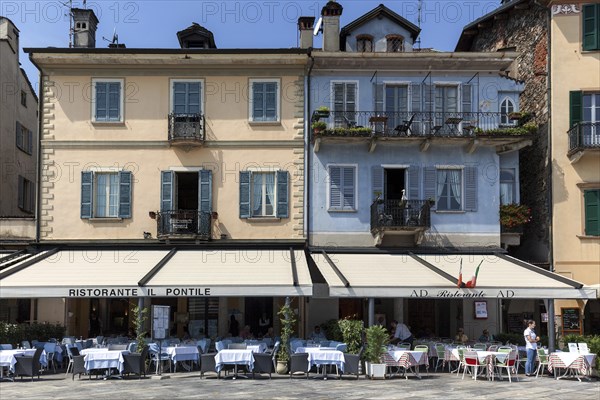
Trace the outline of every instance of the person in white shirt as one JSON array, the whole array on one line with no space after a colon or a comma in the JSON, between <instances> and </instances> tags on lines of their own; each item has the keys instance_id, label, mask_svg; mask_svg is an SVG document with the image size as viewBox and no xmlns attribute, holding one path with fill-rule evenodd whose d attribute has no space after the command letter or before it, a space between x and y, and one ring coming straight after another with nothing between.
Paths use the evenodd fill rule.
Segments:
<instances>
[{"instance_id":1,"label":"person in white shirt","mask_svg":"<svg viewBox=\"0 0 600 400\"><path fill-rule=\"evenodd\" d=\"M536 334L534 330L536 324L534 320L530 320L526 322L528 326L524 332L524 336L526 345L527 357L527 361L525 366L525 370L526 376L533 376L534 363L536 356L537 347L537 343L540 339Z\"/></svg>"},{"instance_id":2,"label":"person in white shirt","mask_svg":"<svg viewBox=\"0 0 600 400\"><path fill-rule=\"evenodd\" d=\"M391 336L390 341L391 344L404 343L410 343L412 348L413 336L408 327L404 324L400 323L396 320L393 320L391 324L392 329L394 330L394 334Z\"/></svg>"},{"instance_id":3,"label":"person in white shirt","mask_svg":"<svg viewBox=\"0 0 600 400\"><path fill-rule=\"evenodd\" d=\"M327 340L326 336L321 330L320 326L319 325L315 325L313 333L310 335L309 339L314 341L316 342L320 341Z\"/></svg>"}]
</instances>

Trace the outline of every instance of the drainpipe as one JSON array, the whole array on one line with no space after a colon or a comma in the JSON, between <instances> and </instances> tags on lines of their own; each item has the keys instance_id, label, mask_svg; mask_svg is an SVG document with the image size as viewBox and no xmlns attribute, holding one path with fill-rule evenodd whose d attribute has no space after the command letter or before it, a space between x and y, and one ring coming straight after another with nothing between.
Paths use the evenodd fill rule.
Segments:
<instances>
[{"instance_id":1,"label":"drainpipe","mask_svg":"<svg viewBox=\"0 0 600 400\"><path fill-rule=\"evenodd\" d=\"M306 211L305 220L307 244L310 246L311 243L310 238L310 215L311 203L310 199L311 193L311 151L310 146L312 135L310 127L311 122L310 118L311 100L311 75L315 60L311 53L313 49L311 46L308 50L308 56L310 59L310 63L306 78L305 91L306 94L305 99L305 117L304 121L305 127L305 147L306 151L305 158L305 172L304 176L305 180L305 209Z\"/></svg>"},{"instance_id":2,"label":"drainpipe","mask_svg":"<svg viewBox=\"0 0 600 400\"><path fill-rule=\"evenodd\" d=\"M42 167L41 162L42 158L41 153L41 138L42 134L43 108L44 91L43 90L43 74L41 69L32 58L31 53L29 56L30 61L36 68L39 72L38 93L38 124L37 147L36 174L36 195L35 218L36 231L35 236L35 242L38 246L40 239L40 226L41 192L41 171Z\"/></svg>"}]
</instances>

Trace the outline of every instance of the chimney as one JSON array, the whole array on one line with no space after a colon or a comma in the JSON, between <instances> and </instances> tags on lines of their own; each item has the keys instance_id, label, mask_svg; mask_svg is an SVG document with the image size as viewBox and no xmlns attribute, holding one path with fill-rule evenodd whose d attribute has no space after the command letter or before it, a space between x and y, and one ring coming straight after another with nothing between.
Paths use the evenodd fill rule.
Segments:
<instances>
[{"instance_id":1,"label":"chimney","mask_svg":"<svg viewBox=\"0 0 600 400\"><path fill-rule=\"evenodd\" d=\"M323 51L333 52L340 51L340 17L344 8L340 4L334 1L329 1L322 9L321 13L322 17L323 35Z\"/></svg>"},{"instance_id":2,"label":"chimney","mask_svg":"<svg viewBox=\"0 0 600 400\"><path fill-rule=\"evenodd\" d=\"M74 8L70 10L73 20L73 47L78 48L95 48L96 40L96 30L99 22L92 9L82 9Z\"/></svg>"},{"instance_id":3,"label":"chimney","mask_svg":"<svg viewBox=\"0 0 600 400\"><path fill-rule=\"evenodd\" d=\"M313 47L313 33L315 17L300 17L298 20L298 26L300 33L300 48L305 49Z\"/></svg>"}]
</instances>

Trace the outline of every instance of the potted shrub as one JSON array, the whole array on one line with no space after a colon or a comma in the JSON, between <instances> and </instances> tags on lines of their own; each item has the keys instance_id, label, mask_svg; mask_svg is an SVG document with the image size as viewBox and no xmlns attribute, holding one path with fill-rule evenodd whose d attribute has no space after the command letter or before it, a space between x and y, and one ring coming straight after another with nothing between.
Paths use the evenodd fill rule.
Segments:
<instances>
[{"instance_id":1,"label":"potted shrub","mask_svg":"<svg viewBox=\"0 0 600 400\"><path fill-rule=\"evenodd\" d=\"M382 355L387 351L386 346L389 341L389 336L387 330L383 327L379 325L373 325L366 329L366 346L365 359L367 362L367 375L373 379L385 379L386 364L381 362Z\"/></svg>"},{"instance_id":2,"label":"potted shrub","mask_svg":"<svg viewBox=\"0 0 600 400\"><path fill-rule=\"evenodd\" d=\"M327 128L327 124L325 122L321 121L316 121L312 123L313 134L319 134Z\"/></svg>"},{"instance_id":3,"label":"potted shrub","mask_svg":"<svg viewBox=\"0 0 600 400\"><path fill-rule=\"evenodd\" d=\"M279 351L277 355L277 374L286 374L288 370L288 364L290 356L289 351L290 351L289 342L291 337L294 332L294 326L296 322L295 316L290 304L290 299L287 297L285 302L281 307L278 313L281 323L281 341Z\"/></svg>"},{"instance_id":4,"label":"potted shrub","mask_svg":"<svg viewBox=\"0 0 600 400\"><path fill-rule=\"evenodd\" d=\"M141 308L136 305L132 304L131 310L133 318L132 322L136 333L135 341L136 339L136 352L140 353L146 344L145 337L147 332L144 329L145 322L147 319L148 308Z\"/></svg>"},{"instance_id":5,"label":"potted shrub","mask_svg":"<svg viewBox=\"0 0 600 400\"><path fill-rule=\"evenodd\" d=\"M343 341L347 346L347 352L351 354L358 354L362 345L362 337L364 325L362 320L350 319L343 319L338 322L339 327L343 337Z\"/></svg>"}]
</instances>

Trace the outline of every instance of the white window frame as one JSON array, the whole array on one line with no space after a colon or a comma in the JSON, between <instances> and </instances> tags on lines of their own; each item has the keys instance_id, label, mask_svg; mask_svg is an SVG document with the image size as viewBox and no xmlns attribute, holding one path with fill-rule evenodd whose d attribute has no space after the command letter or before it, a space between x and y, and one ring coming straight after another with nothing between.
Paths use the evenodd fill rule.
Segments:
<instances>
[{"instance_id":1,"label":"white window frame","mask_svg":"<svg viewBox=\"0 0 600 400\"><path fill-rule=\"evenodd\" d=\"M514 203L519 203L519 199L517 187L517 169L513 167L509 167L505 168L500 168L499 184L501 189L503 183L510 183L502 180L502 171L505 170L512 172L513 176L512 185L513 193L513 197L512 201L503 201L502 196L502 191L500 191L500 196L499 201L501 205L509 204Z\"/></svg>"},{"instance_id":2,"label":"white window frame","mask_svg":"<svg viewBox=\"0 0 600 400\"><path fill-rule=\"evenodd\" d=\"M342 212L340 213L349 212L357 212L358 210L359 199L358 194L358 175L359 171L357 163L351 164L347 164L331 163L326 165L326 204L328 212ZM346 210L342 209L332 208L330 206L330 189L331 185L330 172L330 167L353 167L355 172L354 177L354 208Z\"/></svg>"},{"instance_id":3,"label":"white window frame","mask_svg":"<svg viewBox=\"0 0 600 400\"><path fill-rule=\"evenodd\" d=\"M170 100L169 107L170 113L174 113L174 83L200 83L200 98L199 111L201 115L204 115L205 90L205 80L202 78L192 78L188 79L176 78L171 78L169 81L169 93L170 91L169 102Z\"/></svg>"},{"instance_id":4,"label":"white window frame","mask_svg":"<svg viewBox=\"0 0 600 400\"><path fill-rule=\"evenodd\" d=\"M251 174L250 189L250 218L276 218L277 214L277 175L276 171L269 170L267 171L255 171ZM272 214L266 214L266 199L267 195L266 182L266 178L265 178L267 174L272 174L274 179L274 193L273 212ZM262 187L261 204L262 204L260 214L254 214L254 206L253 202L254 196L254 177L259 174L262 178L261 187Z\"/></svg>"},{"instance_id":5,"label":"white window frame","mask_svg":"<svg viewBox=\"0 0 600 400\"><path fill-rule=\"evenodd\" d=\"M91 110L91 121L95 123L102 124L116 124L123 123L125 119L125 104L124 100L125 84L125 78L92 78L91 83L92 87ZM120 83L120 119L117 121L110 121L96 120L96 83L114 83L116 82Z\"/></svg>"},{"instance_id":6,"label":"white window frame","mask_svg":"<svg viewBox=\"0 0 600 400\"><path fill-rule=\"evenodd\" d=\"M262 124L277 124L281 122L281 78L249 78L249 93L248 116L248 120L253 123ZM254 100L253 85L255 83L276 83L277 87L276 96L276 120L272 121L255 121L253 118L253 104Z\"/></svg>"},{"instance_id":7,"label":"white window frame","mask_svg":"<svg viewBox=\"0 0 600 400\"><path fill-rule=\"evenodd\" d=\"M591 106L592 114L589 121L584 118L580 121L583 122L600 122L600 112L596 114L596 109L597 109L599 105L595 103L596 96L600 93L599 91L585 91L583 92L582 93L582 117L584 117L583 114L585 113L585 109L583 101L585 96L590 96L591 98Z\"/></svg>"},{"instance_id":8,"label":"white window frame","mask_svg":"<svg viewBox=\"0 0 600 400\"><path fill-rule=\"evenodd\" d=\"M435 81L431 83L434 87L433 86L432 109L435 114L437 112L436 107L437 102L436 101L437 95L436 91L438 87L456 87L457 91L457 113L463 113L462 106L462 88L463 82L457 81ZM446 113L451 111L441 111Z\"/></svg>"},{"instance_id":9,"label":"white window frame","mask_svg":"<svg viewBox=\"0 0 600 400\"><path fill-rule=\"evenodd\" d=\"M507 96L505 96L499 104L500 121L500 125L516 125L517 121L511 120L508 115L512 112L518 112L517 105L516 107L516 102L511 98ZM503 104L506 102L512 104L513 111L509 112L506 113L506 122L502 122L503 114Z\"/></svg>"},{"instance_id":10,"label":"white window frame","mask_svg":"<svg viewBox=\"0 0 600 400\"><path fill-rule=\"evenodd\" d=\"M92 214L92 218L104 219L108 218L112 219L119 218L119 211L120 201L119 197L120 193L119 170L108 168L101 168L101 171L94 171L94 177L92 191L92 203L93 207ZM99 191L98 187L99 179L98 179L100 175L113 176L117 177L116 211L116 215L110 215L110 181L105 190L106 197L105 214L104 216L100 216L98 212L98 197Z\"/></svg>"},{"instance_id":11,"label":"white window frame","mask_svg":"<svg viewBox=\"0 0 600 400\"><path fill-rule=\"evenodd\" d=\"M334 112L334 105L335 101L334 94L334 85L340 83L354 83L356 86L356 100L355 102L356 108L355 112L359 112L360 108L359 104L360 96L360 89L359 80L331 80L330 83L330 110Z\"/></svg>"},{"instance_id":12,"label":"white window frame","mask_svg":"<svg viewBox=\"0 0 600 400\"><path fill-rule=\"evenodd\" d=\"M435 184L436 196L436 212L445 213L450 213L463 212L465 209L465 193L464 166L456 165L436 165L436 180ZM439 200L441 195L438 191L438 174L439 170L459 170L460 172L461 186L460 201L460 209L439 209Z\"/></svg>"},{"instance_id":13,"label":"white window frame","mask_svg":"<svg viewBox=\"0 0 600 400\"><path fill-rule=\"evenodd\" d=\"M412 89L411 87L413 82L409 81L383 81L383 110L384 114L387 106L386 101L386 94L385 96L387 86L406 86L407 90L407 113L412 112Z\"/></svg>"}]
</instances>

